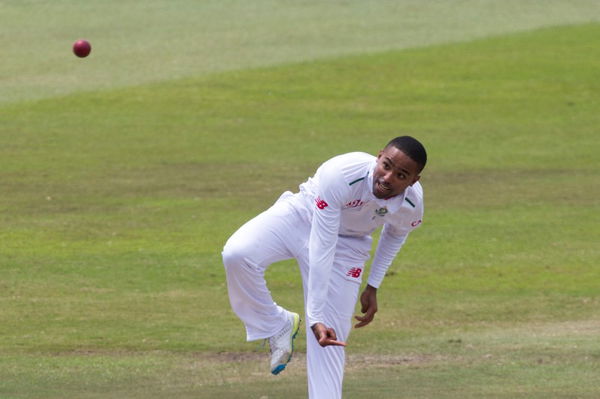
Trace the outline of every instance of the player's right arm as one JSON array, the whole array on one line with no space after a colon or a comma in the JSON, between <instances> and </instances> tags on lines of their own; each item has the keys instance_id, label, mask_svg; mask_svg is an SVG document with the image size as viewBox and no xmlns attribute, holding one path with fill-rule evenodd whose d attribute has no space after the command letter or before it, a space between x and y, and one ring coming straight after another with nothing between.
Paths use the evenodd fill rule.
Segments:
<instances>
[{"instance_id":1,"label":"player's right arm","mask_svg":"<svg viewBox=\"0 0 600 399\"><path fill-rule=\"evenodd\" d=\"M347 194L347 185L335 165L324 164L319 171L319 184L316 197L314 199L314 209L309 242L309 270L307 294L307 321L322 346L342 344L335 339L335 332L326 325L323 314L327 300L330 280L338 237L342 205Z\"/></svg>"},{"instance_id":2,"label":"player's right arm","mask_svg":"<svg viewBox=\"0 0 600 399\"><path fill-rule=\"evenodd\" d=\"M342 346L346 346L346 342L338 341L336 333L334 329L329 327L322 323L315 323L311 328L316 338L320 345L324 347L329 345Z\"/></svg>"}]
</instances>

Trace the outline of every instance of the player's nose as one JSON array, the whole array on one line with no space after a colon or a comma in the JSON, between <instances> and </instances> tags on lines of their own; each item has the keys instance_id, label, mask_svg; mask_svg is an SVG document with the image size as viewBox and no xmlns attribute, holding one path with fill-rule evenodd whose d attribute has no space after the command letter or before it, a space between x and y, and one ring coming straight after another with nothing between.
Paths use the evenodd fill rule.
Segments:
<instances>
[{"instance_id":1,"label":"player's nose","mask_svg":"<svg viewBox=\"0 0 600 399\"><path fill-rule=\"evenodd\" d=\"M384 183L388 184L393 180L393 176L392 172L387 172L389 173L384 174L383 179Z\"/></svg>"}]
</instances>

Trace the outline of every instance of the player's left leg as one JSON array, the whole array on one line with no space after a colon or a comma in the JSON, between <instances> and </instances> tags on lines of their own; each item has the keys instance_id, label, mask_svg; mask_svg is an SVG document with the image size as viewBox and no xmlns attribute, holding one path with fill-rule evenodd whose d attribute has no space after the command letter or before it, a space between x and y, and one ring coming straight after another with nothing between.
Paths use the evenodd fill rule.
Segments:
<instances>
[{"instance_id":1,"label":"player's left leg","mask_svg":"<svg viewBox=\"0 0 600 399\"><path fill-rule=\"evenodd\" d=\"M342 384L344 375L345 359L345 348L340 346L333 346L321 347L309 326L306 326L307 354L307 368L309 399L334 399L342 397ZM334 329L338 340L347 341L350 333L355 304L360 286L361 285L335 276L329 287L328 302L325 311L325 324Z\"/></svg>"},{"instance_id":2,"label":"player's left leg","mask_svg":"<svg viewBox=\"0 0 600 399\"><path fill-rule=\"evenodd\" d=\"M358 238L352 239L340 238L338 244L327 296L328 300L324 315L327 326L335 330L338 340L347 341L350 334L355 307L361 283L363 266L369 256L369 250L371 243L370 238ZM307 367L309 399L333 399L342 397L342 384L344 375L345 359L345 348L338 346L321 347L307 322L306 326L307 352ZM308 267L301 262L302 275L305 288L305 301L306 299L306 284L308 280Z\"/></svg>"}]
</instances>

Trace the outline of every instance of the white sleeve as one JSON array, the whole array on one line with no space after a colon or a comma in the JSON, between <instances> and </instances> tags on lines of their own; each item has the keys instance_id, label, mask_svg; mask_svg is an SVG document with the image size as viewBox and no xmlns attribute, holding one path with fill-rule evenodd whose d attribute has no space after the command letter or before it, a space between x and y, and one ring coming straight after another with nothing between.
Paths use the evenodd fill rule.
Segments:
<instances>
[{"instance_id":1,"label":"white sleeve","mask_svg":"<svg viewBox=\"0 0 600 399\"><path fill-rule=\"evenodd\" d=\"M368 282L369 285L375 288L379 288L389 267L397 254L405 242L408 236L408 232L398 235L392 234L391 229L389 225L385 225L382 231L371 267Z\"/></svg>"},{"instance_id":2,"label":"white sleeve","mask_svg":"<svg viewBox=\"0 0 600 399\"><path fill-rule=\"evenodd\" d=\"M313 216L309 242L309 270L307 296L307 316L309 327L319 322L324 323L323 313L328 296L328 290L338 236L343 200L347 190L345 182L339 171L324 169L320 172L318 193L315 199Z\"/></svg>"},{"instance_id":3,"label":"white sleeve","mask_svg":"<svg viewBox=\"0 0 600 399\"><path fill-rule=\"evenodd\" d=\"M384 278L387 271L397 254L404 244L410 232L422 224L423 210L422 201L414 211L409 217L405 217L400 224L385 224L380 237L370 271L368 284L375 288L379 288Z\"/></svg>"}]
</instances>

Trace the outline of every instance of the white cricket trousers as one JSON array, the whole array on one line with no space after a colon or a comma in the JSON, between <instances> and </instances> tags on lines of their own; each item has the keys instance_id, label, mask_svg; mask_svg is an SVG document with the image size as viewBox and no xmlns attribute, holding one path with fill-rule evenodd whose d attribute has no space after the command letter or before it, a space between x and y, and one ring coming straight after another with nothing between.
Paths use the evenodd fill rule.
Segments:
<instances>
[{"instance_id":1,"label":"white cricket trousers","mask_svg":"<svg viewBox=\"0 0 600 399\"><path fill-rule=\"evenodd\" d=\"M310 233L310 222L296 209L302 207L301 195L285 192L273 206L245 224L230 237L223 250L223 260L226 272L230 302L233 310L245 325L248 341L269 338L284 327L286 320L285 309L275 303L267 286L263 275L269 265L278 261L294 258L298 261L304 288L304 298L306 302L309 269L308 256L308 240ZM368 257L371 244L371 237L339 237L335 257L324 316L326 325L336 330L338 340L346 341L349 335L361 280L361 272ZM307 347L307 370L309 399L332 399L341 398L345 359L345 348L338 346L320 347L309 325L305 322Z\"/></svg>"}]
</instances>

